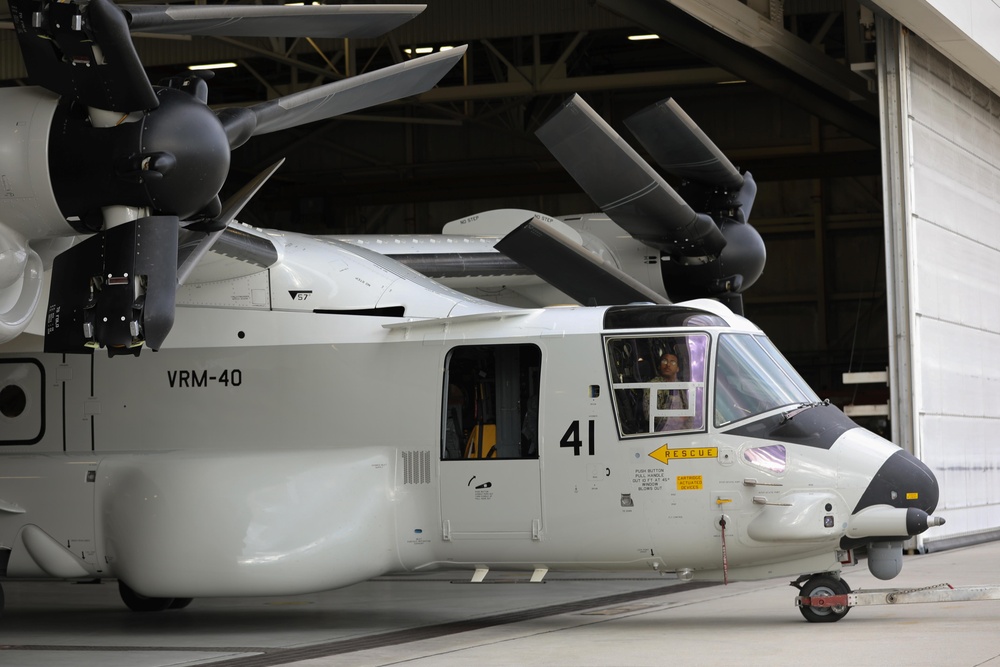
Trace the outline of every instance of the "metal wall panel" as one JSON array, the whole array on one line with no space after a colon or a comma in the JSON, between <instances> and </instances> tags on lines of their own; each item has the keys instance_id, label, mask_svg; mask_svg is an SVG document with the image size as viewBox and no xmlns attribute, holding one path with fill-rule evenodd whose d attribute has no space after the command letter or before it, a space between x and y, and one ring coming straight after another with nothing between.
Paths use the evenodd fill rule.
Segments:
<instances>
[{"instance_id":1,"label":"metal wall panel","mask_svg":"<svg viewBox=\"0 0 1000 667\"><path fill-rule=\"evenodd\" d=\"M910 281L899 290L909 307L895 310L896 326L898 344L907 345L912 389L912 448L935 472L942 488L938 512L948 522L922 539L925 545L980 535L994 535L1000 527L1000 417L1000 283L997 279L1000 250L1000 99L914 34L900 32L900 118L903 153L909 157L901 163L906 194L899 215L903 216L907 232L896 240L895 257L902 257L908 268L889 275Z\"/></svg>"}]
</instances>

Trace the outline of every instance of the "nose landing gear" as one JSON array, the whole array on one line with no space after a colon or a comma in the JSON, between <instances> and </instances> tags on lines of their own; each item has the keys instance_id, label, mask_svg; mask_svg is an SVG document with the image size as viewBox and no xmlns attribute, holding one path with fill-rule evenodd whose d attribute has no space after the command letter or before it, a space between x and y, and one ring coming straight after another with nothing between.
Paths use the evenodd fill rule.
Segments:
<instances>
[{"instance_id":1,"label":"nose landing gear","mask_svg":"<svg viewBox=\"0 0 1000 667\"><path fill-rule=\"evenodd\" d=\"M830 623L838 621L846 615L850 608L847 602L847 597L851 592L850 587L845 580L829 574L804 575L789 585L799 589L801 595L796 598L796 603L803 616L807 621L817 623Z\"/></svg>"}]
</instances>

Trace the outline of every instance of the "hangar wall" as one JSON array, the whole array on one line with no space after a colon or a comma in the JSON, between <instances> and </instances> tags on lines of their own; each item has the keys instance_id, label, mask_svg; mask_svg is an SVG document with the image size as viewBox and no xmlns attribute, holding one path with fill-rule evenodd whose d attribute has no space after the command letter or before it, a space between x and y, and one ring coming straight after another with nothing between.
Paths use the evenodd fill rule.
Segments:
<instances>
[{"instance_id":1,"label":"hangar wall","mask_svg":"<svg viewBox=\"0 0 1000 667\"><path fill-rule=\"evenodd\" d=\"M888 18L881 24L879 69L882 111L886 214L886 246L890 300L889 324L892 413L898 443L925 461L938 477L941 495L937 513L948 522L921 539L921 546L929 550L985 539L1000 538L1000 314L1000 165L1000 98L928 44Z\"/></svg>"}]
</instances>

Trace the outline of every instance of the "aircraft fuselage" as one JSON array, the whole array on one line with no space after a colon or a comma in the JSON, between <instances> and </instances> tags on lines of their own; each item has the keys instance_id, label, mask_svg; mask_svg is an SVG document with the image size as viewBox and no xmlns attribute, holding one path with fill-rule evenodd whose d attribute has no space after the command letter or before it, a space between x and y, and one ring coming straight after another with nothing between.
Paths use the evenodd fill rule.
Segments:
<instances>
[{"instance_id":1,"label":"aircraft fuselage","mask_svg":"<svg viewBox=\"0 0 1000 667\"><path fill-rule=\"evenodd\" d=\"M938 488L922 464L819 401L756 327L713 302L597 308L503 309L470 300L341 246L328 263L296 263L296 257L329 251L329 243L289 237L277 267L238 278L188 286L179 291L175 327L162 350L130 356L39 354L26 335L0 351L0 391L4 392L0 532L8 577L117 577L144 596L171 598L302 593L344 586L380 574L435 569L651 569L705 579L752 579L838 570L850 541L906 539L908 514L933 511ZM653 379L660 354L672 354L684 368L678 375ZM379 292L363 310L337 289ZM905 471L891 477L892 496L873 481L903 459ZM411 308L413 290L432 290Z\"/></svg>"}]
</instances>

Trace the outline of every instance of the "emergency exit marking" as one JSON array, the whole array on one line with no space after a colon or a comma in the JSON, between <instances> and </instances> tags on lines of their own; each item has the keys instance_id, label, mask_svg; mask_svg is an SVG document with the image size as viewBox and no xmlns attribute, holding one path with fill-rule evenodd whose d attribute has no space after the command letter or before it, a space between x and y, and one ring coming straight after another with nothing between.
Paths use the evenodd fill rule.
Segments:
<instances>
[{"instance_id":1,"label":"emergency exit marking","mask_svg":"<svg viewBox=\"0 0 1000 667\"><path fill-rule=\"evenodd\" d=\"M684 475L676 477L677 490L681 491L688 490L701 490L703 487L703 479L701 475Z\"/></svg>"},{"instance_id":2,"label":"emergency exit marking","mask_svg":"<svg viewBox=\"0 0 1000 667\"><path fill-rule=\"evenodd\" d=\"M649 454L650 457L669 465L670 460L687 459L705 459L718 457L718 448L714 447L698 447L670 449L667 445L664 445Z\"/></svg>"}]
</instances>

